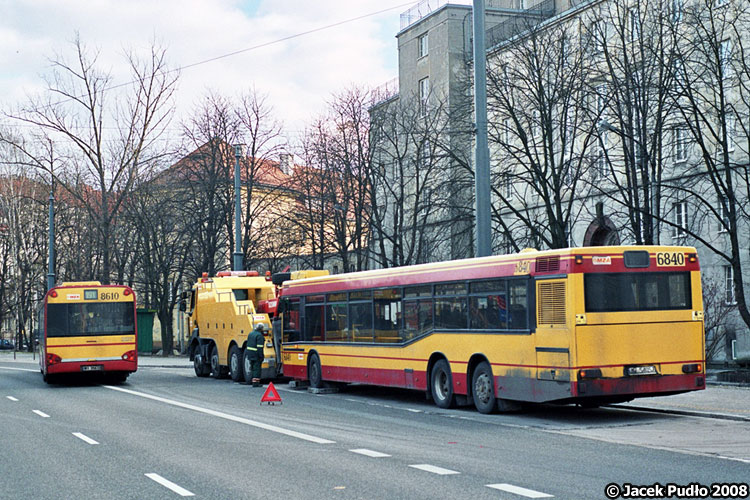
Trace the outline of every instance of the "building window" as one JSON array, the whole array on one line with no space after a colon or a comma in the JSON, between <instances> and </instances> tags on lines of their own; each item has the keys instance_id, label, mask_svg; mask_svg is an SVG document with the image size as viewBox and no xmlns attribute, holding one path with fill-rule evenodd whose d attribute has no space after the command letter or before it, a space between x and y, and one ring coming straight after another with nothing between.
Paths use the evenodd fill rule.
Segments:
<instances>
[{"instance_id":1,"label":"building window","mask_svg":"<svg viewBox=\"0 0 750 500\"><path fill-rule=\"evenodd\" d=\"M683 4L684 0L671 0L671 8L672 20L675 24L682 20L684 7Z\"/></svg>"},{"instance_id":2,"label":"building window","mask_svg":"<svg viewBox=\"0 0 750 500\"><path fill-rule=\"evenodd\" d=\"M641 23L639 11L637 7L632 7L634 8L629 9L630 33L631 41L635 41L640 39Z\"/></svg>"},{"instance_id":3,"label":"building window","mask_svg":"<svg viewBox=\"0 0 750 500\"><path fill-rule=\"evenodd\" d=\"M727 151L732 153L735 149L735 142L734 138L736 131L736 116L731 113L727 113L725 117L726 129L726 133Z\"/></svg>"},{"instance_id":4,"label":"building window","mask_svg":"<svg viewBox=\"0 0 750 500\"><path fill-rule=\"evenodd\" d=\"M682 238L686 236L687 224L687 202L685 201L673 203L674 223L672 238Z\"/></svg>"},{"instance_id":5,"label":"building window","mask_svg":"<svg viewBox=\"0 0 750 500\"><path fill-rule=\"evenodd\" d=\"M727 232L729 227L729 207L728 205L729 201L727 197L723 195L720 199L718 210L720 219L719 228L719 232Z\"/></svg>"},{"instance_id":6,"label":"building window","mask_svg":"<svg viewBox=\"0 0 750 500\"><path fill-rule=\"evenodd\" d=\"M427 103L429 95L430 87L429 81L429 77L419 80L419 92L420 108L420 112L423 116L427 111Z\"/></svg>"},{"instance_id":7,"label":"building window","mask_svg":"<svg viewBox=\"0 0 750 500\"><path fill-rule=\"evenodd\" d=\"M725 265L724 268L725 294L725 304L732 305L736 304L736 298L734 280L734 275L733 268L729 265Z\"/></svg>"},{"instance_id":8,"label":"building window","mask_svg":"<svg viewBox=\"0 0 750 500\"><path fill-rule=\"evenodd\" d=\"M428 34L426 33L418 37L418 57L420 58L424 57L428 55Z\"/></svg>"},{"instance_id":9,"label":"building window","mask_svg":"<svg viewBox=\"0 0 750 500\"><path fill-rule=\"evenodd\" d=\"M511 174L506 172L502 176L502 180L501 193L508 201L512 195L512 178Z\"/></svg>"},{"instance_id":10,"label":"building window","mask_svg":"<svg viewBox=\"0 0 750 500\"><path fill-rule=\"evenodd\" d=\"M727 40L722 41L719 47L719 59L721 75L722 78L725 78L729 76L731 72L731 68L732 46L731 40L727 39Z\"/></svg>"},{"instance_id":11,"label":"building window","mask_svg":"<svg viewBox=\"0 0 750 500\"><path fill-rule=\"evenodd\" d=\"M679 162L686 161L688 157L689 147L688 132L686 128L682 127L679 127L674 130L675 157L675 161Z\"/></svg>"},{"instance_id":12,"label":"building window","mask_svg":"<svg viewBox=\"0 0 750 500\"><path fill-rule=\"evenodd\" d=\"M600 134L600 146L597 152L595 167L595 178L604 179L607 173L607 159L608 137L608 132L603 130Z\"/></svg>"},{"instance_id":13,"label":"building window","mask_svg":"<svg viewBox=\"0 0 750 500\"><path fill-rule=\"evenodd\" d=\"M507 118L503 120L503 139L506 145L509 145L511 142L511 119Z\"/></svg>"}]
</instances>

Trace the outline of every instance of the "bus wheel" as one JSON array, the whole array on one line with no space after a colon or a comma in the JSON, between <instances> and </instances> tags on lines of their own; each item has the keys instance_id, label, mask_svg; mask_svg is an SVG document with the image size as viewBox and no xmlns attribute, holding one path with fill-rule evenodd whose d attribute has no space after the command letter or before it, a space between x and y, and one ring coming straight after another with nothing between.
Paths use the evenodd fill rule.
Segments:
<instances>
[{"instance_id":1,"label":"bus wheel","mask_svg":"<svg viewBox=\"0 0 750 500\"><path fill-rule=\"evenodd\" d=\"M496 400L494 388L494 379L490 365L486 361L479 364L474 372L472 380L472 393L475 406L480 413L487 414L494 412L496 408Z\"/></svg>"},{"instance_id":2,"label":"bus wheel","mask_svg":"<svg viewBox=\"0 0 750 500\"><path fill-rule=\"evenodd\" d=\"M201 377L207 377L210 373L210 367L204 363L203 357L200 353L200 346L196 346L196 351L193 357L194 365L194 369L196 376Z\"/></svg>"},{"instance_id":3,"label":"bus wheel","mask_svg":"<svg viewBox=\"0 0 750 500\"><path fill-rule=\"evenodd\" d=\"M212 348L211 359L210 357L211 367L211 374L213 378L218 379L226 378L227 373L227 369L220 364L219 360L218 347L214 344Z\"/></svg>"},{"instance_id":4,"label":"bus wheel","mask_svg":"<svg viewBox=\"0 0 750 500\"><path fill-rule=\"evenodd\" d=\"M239 348L235 344L230 350L230 369L231 379L235 382L239 382L244 381L245 378L244 375L242 354Z\"/></svg>"},{"instance_id":5,"label":"bus wheel","mask_svg":"<svg viewBox=\"0 0 750 500\"><path fill-rule=\"evenodd\" d=\"M310 382L311 387L315 388L319 388L323 387L322 371L320 362L319 357L315 352L310 357L308 363L308 378Z\"/></svg>"},{"instance_id":6,"label":"bus wheel","mask_svg":"<svg viewBox=\"0 0 750 500\"><path fill-rule=\"evenodd\" d=\"M431 373L431 390L433 399L436 405L441 408L451 408L454 403L454 396L451 371L448 363L445 359L441 359L435 363Z\"/></svg>"}]
</instances>

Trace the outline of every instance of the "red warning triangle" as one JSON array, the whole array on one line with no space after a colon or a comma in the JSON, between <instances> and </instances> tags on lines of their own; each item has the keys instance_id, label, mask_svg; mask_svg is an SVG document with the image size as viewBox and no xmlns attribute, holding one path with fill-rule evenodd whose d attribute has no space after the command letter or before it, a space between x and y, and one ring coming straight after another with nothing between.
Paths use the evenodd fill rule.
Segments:
<instances>
[{"instance_id":1,"label":"red warning triangle","mask_svg":"<svg viewBox=\"0 0 750 500\"><path fill-rule=\"evenodd\" d=\"M261 402L270 402L268 403L277 402L283 402L278 392L271 381L268 386L262 397Z\"/></svg>"}]
</instances>

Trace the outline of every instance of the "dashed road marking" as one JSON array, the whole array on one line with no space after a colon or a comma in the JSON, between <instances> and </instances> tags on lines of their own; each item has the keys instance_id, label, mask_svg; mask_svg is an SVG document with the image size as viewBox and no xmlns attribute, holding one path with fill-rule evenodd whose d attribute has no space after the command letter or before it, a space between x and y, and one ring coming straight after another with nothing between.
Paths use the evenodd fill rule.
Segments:
<instances>
[{"instance_id":1,"label":"dashed road marking","mask_svg":"<svg viewBox=\"0 0 750 500\"><path fill-rule=\"evenodd\" d=\"M100 443L95 440L79 432L73 432L72 434L76 437L91 445L97 445Z\"/></svg>"},{"instance_id":2,"label":"dashed road marking","mask_svg":"<svg viewBox=\"0 0 750 500\"><path fill-rule=\"evenodd\" d=\"M511 493L529 498L551 498L555 497L552 495L521 487L505 483L500 483L498 484L492 484L486 485L487 487Z\"/></svg>"},{"instance_id":3,"label":"dashed road marking","mask_svg":"<svg viewBox=\"0 0 750 500\"><path fill-rule=\"evenodd\" d=\"M367 449L352 449L348 451L355 453L363 455L374 458L391 457L391 455L371 450Z\"/></svg>"},{"instance_id":4,"label":"dashed road marking","mask_svg":"<svg viewBox=\"0 0 750 500\"><path fill-rule=\"evenodd\" d=\"M20 401L16 398L12 396L7 396L5 397L11 401L17 402Z\"/></svg>"},{"instance_id":5,"label":"dashed road marking","mask_svg":"<svg viewBox=\"0 0 750 500\"><path fill-rule=\"evenodd\" d=\"M319 444L333 444L335 441L330 440L260 422L197 406L148 394L119 387L106 385L102 387L129 394L175 406L236 422L300 439Z\"/></svg>"},{"instance_id":6,"label":"dashed road marking","mask_svg":"<svg viewBox=\"0 0 750 500\"><path fill-rule=\"evenodd\" d=\"M39 410L33 410L33 412L41 417L45 418L49 418L51 417L47 414Z\"/></svg>"},{"instance_id":7,"label":"dashed road marking","mask_svg":"<svg viewBox=\"0 0 750 500\"><path fill-rule=\"evenodd\" d=\"M414 465L409 465L409 467L440 475L445 475L460 474L460 472L455 471L427 464L416 464Z\"/></svg>"},{"instance_id":8,"label":"dashed road marking","mask_svg":"<svg viewBox=\"0 0 750 500\"><path fill-rule=\"evenodd\" d=\"M145 476L162 485L183 497L190 496L194 496L194 493L164 478L158 474L154 473L146 473Z\"/></svg>"},{"instance_id":9,"label":"dashed road marking","mask_svg":"<svg viewBox=\"0 0 750 500\"><path fill-rule=\"evenodd\" d=\"M39 372L39 369L27 369L23 368L5 367L0 367L0 369L18 371L35 372Z\"/></svg>"}]
</instances>

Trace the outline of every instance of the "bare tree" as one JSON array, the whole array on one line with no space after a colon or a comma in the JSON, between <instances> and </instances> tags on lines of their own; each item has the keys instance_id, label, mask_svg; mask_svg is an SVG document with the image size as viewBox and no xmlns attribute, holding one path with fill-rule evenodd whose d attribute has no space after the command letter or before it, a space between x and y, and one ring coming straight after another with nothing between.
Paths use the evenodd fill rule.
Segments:
<instances>
[{"instance_id":1,"label":"bare tree","mask_svg":"<svg viewBox=\"0 0 750 500\"><path fill-rule=\"evenodd\" d=\"M164 50L152 45L148 58L141 60L133 52L126 55L133 80L125 85L114 86L110 75L97 68L97 54L91 54L77 36L74 42L75 56L71 63L61 56L52 61L53 71L47 81L47 91L41 98L30 98L29 104L8 116L25 123L34 126L50 141L57 144L62 168L50 173L88 213L90 224L98 233L94 242L101 259L101 264L96 273L101 281L108 283L112 277L112 252L120 243L116 238L117 216L136 179L151 167L162 151L158 142L171 114L170 100L176 87L177 74L168 70ZM42 164L33 151L18 144L30 163Z\"/></svg>"},{"instance_id":2,"label":"bare tree","mask_svg":"<svg viewBox=\"0 0 750 500\"><path fill-rule=\"evenodd\" d=\"M187 194L178 187L176 179L160 176L154 179L144 179L137 185L124 205L123 225L129 229L131 238L135 243L133 255L136 272L135 284L139 294L140 302L143 307L155 309L161 324L162 348L163 356L171 355L173 348L173 329L172 320L174 308L178 299L178 291L187 273L186 263L192 241L192 233L183 229L188 225L184 219L187 215L182 208Z\"/></svg>"},{"instance_id":3,"label":"bare tree","mask_svg":"<svg viewBox=\"0 0 750 500\"><path fill-rule=\"evenodd\" d=\"M198 277L203 271L213 275L218 271L226 268L233 245L233 193L232 182L235 159L231 146L238 142L240 124L230 102L226 99L214 94L208 94L199 105L187 123L183 124L183 133L189 153L170 169L181 179L180 186L189 194L184 203L185 216L183 220L191 222L186 229L192 233L194 240L191 246L191 256L187 264L193 275Z\"/></svg>"},{"instance_id":4,"label":"bare tree","mask_svg":"<svg viewBox=\"0 0 750 500\"><path fill-rule=\"evenodd\" d=\"M750 315L743 276L748 220L747 203L750 198L750 178L747 161L750 138L746 121L749 115L747 86L750 79L750 47L747 32L750 21L750 6L745 2L728 2L725 6L709 0L700 0L684 12L684 19L673 31L679 50L680 69L673 95L681 120L675 127L674 157L682 163L681 174L663 185L671 192L676 207L684 207L680 216L662 221L674 229L674 235L684 235L701 243L727 264L726 269L734 284L732 294L744 323L750 327ZM684 212L689 205L691 216Z\"/></svg>"},{"instance_id":5,"label":"bare tree","mask_svg":"<svg viewBox=\"0 0 750 500\"><path fill-rule=\"evenodd\" d=\"M493 205L494 218L510 247L517 251L524 246L567 247L572 224L576 220L585 184L583 177L588 170L595 131L594 121L589 118L583 105L587 91L585 83L589 70L587 55L574 43L570 28L559 26L547 29L531 28L525 37L511 44L488 73L488 99L491 116L489 133L490 145L496 154L492 189L496 201Z\"/></svg>"},{"instance_id":6,"label":"bare tree","mask_svg":"<svg viewBox=\"0 0 750 500\"><path fill-rule=\"evenodd\" d=\"M672 32L676 18L673 10L676 4L667 0L648 0L636 4L622 0L613 0L600 5L594 22L589 22L585 40L588 52L594 60L590 74L591 116L597 125L597 154L592 185L597 192L620 208L621 218L627 221L627 229L636 244L659 244L662 197L661 184L662 178L671 161L666 152L671 132L670 117L674 115L674 102L671 95L679 60Z\"/></svg>"},{"instance_id":7,"label":"bare tree","mask_svg":"<svg viewBox=\"0 0 750 500\"><path fill-rule=\"evenodd\" d=\"M415 100L402 95L398 100L383 103L373 110L371 128L372 165L368 182L370 189L372 240L372 257L378 266L389 267L428 262L441 259L440 249L450 242L450 219L446 217L446 202L450 203L451 188L441 136L448 133L448 122L443 103L435 97L429 105L412 106Z\"/></svg>"}]
</instances>

